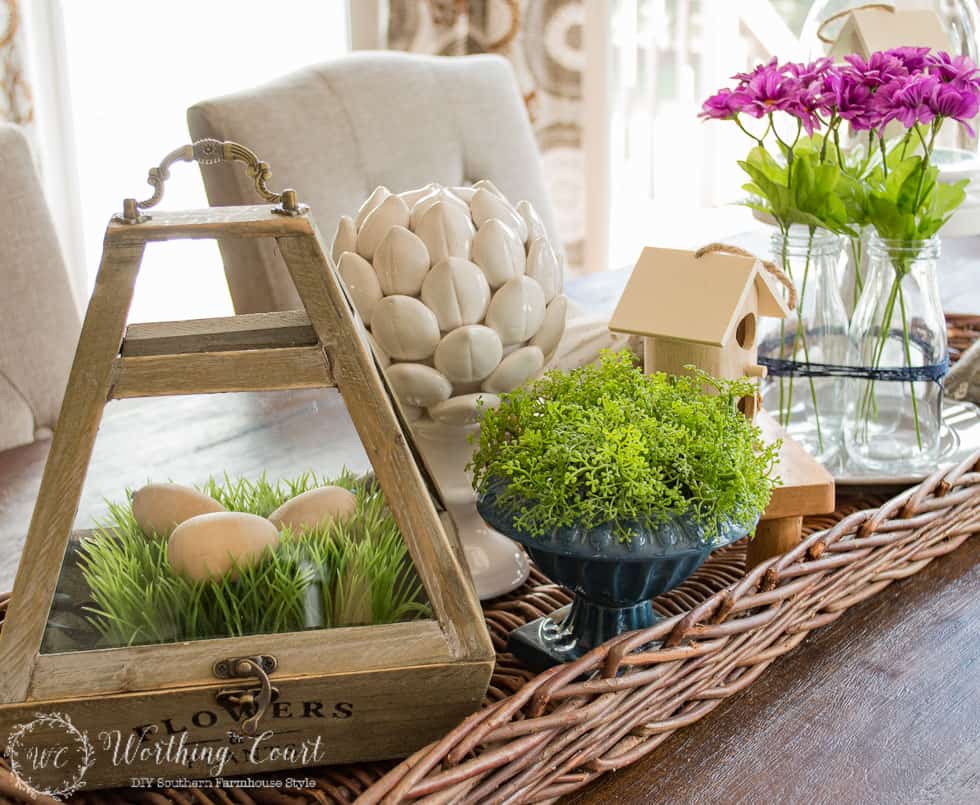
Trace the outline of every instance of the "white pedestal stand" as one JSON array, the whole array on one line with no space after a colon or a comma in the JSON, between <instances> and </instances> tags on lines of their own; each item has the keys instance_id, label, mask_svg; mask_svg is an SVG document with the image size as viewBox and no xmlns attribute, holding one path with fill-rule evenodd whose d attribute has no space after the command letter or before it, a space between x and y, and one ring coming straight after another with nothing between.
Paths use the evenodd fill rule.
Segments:
<instances>
[{"instance_id":1,"label":"white pedestal stand","mask_svg":"<svg viewBox=\"0 0 980 805\"><path fill-rule=\"evenodd\" d=\"M527 580L530 568L528 556L519 545L486 525L476 510L476 497L471 485L471 475L465 469L475 448L468 441L469 435L478 433L479 425L453 426L425 419L411 423L416 445L441 495L455 526L480 599L485 600L509 593Z\"/></svg>"}]
</instances>

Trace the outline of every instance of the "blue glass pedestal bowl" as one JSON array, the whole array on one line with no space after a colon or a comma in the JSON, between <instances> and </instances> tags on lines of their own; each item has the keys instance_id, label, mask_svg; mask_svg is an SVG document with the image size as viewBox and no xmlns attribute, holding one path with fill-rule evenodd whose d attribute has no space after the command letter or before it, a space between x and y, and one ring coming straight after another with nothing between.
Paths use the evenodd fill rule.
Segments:
<instances>
[{"instance_id":1,"label":"blue glass pedestal bowl","mask_svg":"<svg viewBox=\"0 0 980 805\"><path fill-rule=\"evenodd\" d=\"M492 481L477 503L478 512L490 526L524 546L538 566L549 578L574 592L574 600L570 608L516 629L509 637L509 649L535 671L576 659L619 633L651 627L659 618L651 606L651 599L676 587L698 569L711 552L744 537L750 528L727 522L710 534L685 515L647 528L637 523L607 524L591 529L559 528L540 536L531 536L515 526L513 513L498 502L506 484ZM624 528L634 536L627 542L617 536Z\"/></svg>"}]
</instances>

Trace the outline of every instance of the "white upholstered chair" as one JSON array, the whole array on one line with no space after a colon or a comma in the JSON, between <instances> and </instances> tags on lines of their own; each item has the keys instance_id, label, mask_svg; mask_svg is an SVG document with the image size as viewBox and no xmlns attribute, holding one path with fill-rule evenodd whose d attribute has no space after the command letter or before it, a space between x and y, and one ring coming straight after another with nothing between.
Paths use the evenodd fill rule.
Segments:
<instances>
[{"instance_id":1,"label":"white upholstered chair","mask_svg":"<svg viewBox=\"0 0 980 805\"><path fill-rule=\"evenodd\" d=\"M23 445L50 434L56 422L80 328L80 318L71 291L70 282L51 217L44 199L28 142L20 129L11 125L0 125L0 306L0 451Z\"/></svg>"},{"instance_id":2,"label":"white upholstered chair","mask_svg":"<svg viewBox=\"0 0 980 805\"><path fill-rule=\"evenodd\" d=\"M188 109L188 125L193 139L212 138L237 141L253 149L272 169L271 186L295 188L301 201L308 203L329 242L340 216L353 213L379 184L396 193L432 182L455 186L488 177L513 201L527 199L541 216L554 244L560 243L542 175L539 155L519 88L509 64L499 56L433 57L391 52L362 52L305 69L256 88L199 103ZM238 241L222 244L222 256L235 309L240 313L295 308L299 301L271 242ZM204 167L202 172L211 205L255 203L255 192L244 172L224 167Z\"/></svg>"}]
</instances>

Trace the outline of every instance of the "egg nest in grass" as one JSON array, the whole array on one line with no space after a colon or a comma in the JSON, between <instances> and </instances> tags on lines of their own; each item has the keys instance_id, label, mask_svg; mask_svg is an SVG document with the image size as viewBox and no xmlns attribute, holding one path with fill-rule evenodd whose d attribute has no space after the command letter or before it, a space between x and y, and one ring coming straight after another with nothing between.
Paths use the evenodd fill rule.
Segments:
<instances>
[{"instance_id":1,"label":"egg nest in grass","mask_svg":"<svg viewBox=\"0 0 980 805\"><path fill-rule=\"evenodd\" d=\"M296 479L272 483L265 479L212 479L199 490L230 511L267 517L289 500L325 484L348 488L356 497L356 507L352 515L305 531L281 530L279 540L256 560L231 569L218 578L195 581L175 572L168 558L167 540L142 533L130 503L109 503L109 514L79 546L79 563L92 603L86 614L101 636L101 648L221 637L292 632L313 628L377 624L431 617L431 611L401 534L375 481L348 473L330 481L308 472Z\"/></svg>"},{"instance_id":2,"label":"egg nest in grass","mask_svg":"<svg viewBox=\"0 0 980 805\"><path fill-rule=\"evenodd\" d=\"M435 184L395 194L383 187L377 188L353 217L341 217L330 253L353 303L368 331L371 345L407 415L414 420L424 415L447 424L475 423L482 408L497 405L500 395L538 376L556 352L564 331L567 302L562 294L563 265L533 207L526 200L513 204L490 181L482 180L469 187L445 187Z\"/></svg>"}]
</instances>

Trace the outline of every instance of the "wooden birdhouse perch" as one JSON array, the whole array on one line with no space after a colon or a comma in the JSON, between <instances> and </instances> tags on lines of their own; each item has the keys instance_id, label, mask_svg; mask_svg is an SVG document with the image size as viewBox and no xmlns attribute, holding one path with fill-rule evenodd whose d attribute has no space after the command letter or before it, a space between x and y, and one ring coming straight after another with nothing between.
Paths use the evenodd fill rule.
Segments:
<instances>
[{"instance_id":1,"label":"wooden birdhouse perch","mask_svg":"<svg viewBox=\"0 0 980 805\"><path fill-rule=\"evenodd\" d=\"M647 247L642 252L609 324L610 330L644 336L644 369L647 373L662 372L675 375L687 373L691 364L720 379L763 378L766 370L757 363L758 316L786 317L790 308L778 286L779 280L756 257L728 247L715 245L697 252ZM739 408L752 420L758 408L758 395L740 400Z\"/></svg>"}]
</instances>

